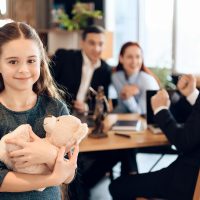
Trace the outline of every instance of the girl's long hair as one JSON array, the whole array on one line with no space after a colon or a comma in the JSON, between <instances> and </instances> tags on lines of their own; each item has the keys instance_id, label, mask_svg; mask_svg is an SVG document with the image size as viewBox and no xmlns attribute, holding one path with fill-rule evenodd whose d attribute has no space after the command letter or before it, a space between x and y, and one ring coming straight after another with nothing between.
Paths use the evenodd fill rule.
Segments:
<instances>
[{"instance_id":1,"label":"girl's long hair","mask_svg":"<svg viewBox=\"0 0 200 200\"><path fill-rule=\"evenodd\" d=\"M2 46L6 44L11 41L22 38L34 41L37 45L39 49L40 53L40 57L41 61L40 66L40 76L39 78L33 86L33 90L37 95L44 94L54 98L60 99L64 96L64 92L59 89L58 88L55 83L51 75L49 67L49 60L42 42L39 37L36 31L30 26L25 23L21 22L10 22L12 23L7 23L7 24L0 28L0 57L2 53ZM0 92L1 92L5 89L2 75L0 73ZM22 47L23 49L23 45L22 43Z\"/></svg>"}]
</instances>

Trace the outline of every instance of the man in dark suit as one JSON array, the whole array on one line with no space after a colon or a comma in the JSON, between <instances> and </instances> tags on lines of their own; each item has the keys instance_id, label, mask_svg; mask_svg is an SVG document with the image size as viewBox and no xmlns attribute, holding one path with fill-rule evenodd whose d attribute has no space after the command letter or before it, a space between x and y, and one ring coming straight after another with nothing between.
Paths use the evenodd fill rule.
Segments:
<instances>
[{"instance_id":1,"label":"man in dark suit","mask_svg":"<svg viewBox=\"0 0 200 200\"><path fill-rule=\"evenodd\" d=\"M105 41L105 37L103 28L96 26L90 26L85 29L82 34L81 46L81 50L74 50L58 49L53 57L52 61L53 75L57 83L65 87L71 96L72 100L73 109L79 113L87 112L88 107L86 103L86 97L88 90L90 86L96 90L97 90L98 86L104 86L105 95L108 97L108 88L110 83L111 73L111 68L104 60L100 59L103 49Z\"/></svg>"},{"instance_id":2,"label":"man in dark suit","mask_svg":"<svg viewBox=\"0 0 200 200\"><path fill-rule=\"evenodd\" d=\"M178 157L172 164L165 168L154 172L129 176L121 177L114 181L110 186L110 191L114 200L132 200L137 197L154 198L152 197L174 200L192 200L195 187L200 166L200 97L199 92L196 88L196 79L191 75L184 75L179 80L177 86L179 90L193 106L193 110L186 122L182 125L178 124L170 113L169 109L170 102L168 93L164 90L160 90L151 100L152 107L154 112L156 121L171 143L175 145L179 153Z\"/></svg>"},{"instance_id":3,"label":"man in dark suit","mask_svg":"<svg viewBox=\"0 0 200 200\"><path fill-rule=\"evenodd\" d=\"M105 40L105 37L103 28L96 26L90 26L85 29L82 34L81 50L69 50L61 49L57 50L52 60L52 64L53 70L52 72L55 79L58 84L65 87L70 95L72 96L72 104L74 113L83 113L88 111L88 107L86 97L88 90L90 85L96 92L99 86L103 86L105 94L108 98L108 88L110 83L111 73L111 68L100 58L103 48ZM69 193L70 199L77 200L87 200L89 197L89 190L104 176L106 172L110 171L114 165L118 162L119 158L118 157L119 155L110 151L103 151L101 152L81 153L79 154L77 175L75 179L69 186Z\"/></svg>"}]
</instances>

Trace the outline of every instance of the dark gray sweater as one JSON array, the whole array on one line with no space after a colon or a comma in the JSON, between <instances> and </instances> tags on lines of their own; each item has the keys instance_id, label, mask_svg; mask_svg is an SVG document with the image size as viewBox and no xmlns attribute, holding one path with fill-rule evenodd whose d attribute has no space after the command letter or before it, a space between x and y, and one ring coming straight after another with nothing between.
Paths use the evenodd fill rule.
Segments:
<instances>
[{"instance_id":1,"label":"dark gray sweater","mask_svg":"<svg viewBox=\"0 0 200 200\"><path fill-rule=\"evenodd\" d=\"M26 111L20 112L16 112L8 109L1 104L0 105L0 139L4 135L12 131L17 127L22 124L27 124L27 123L31 125L33 130L39 137L44 138L45 136L45 132L43 128L43 121L46 115L51 115L58 116L68 114L68 110L66 105L62 102L58 100L42 95L38 97L36 105L31 109ZM45 200L57 200L61 199L59 187L50 187L41 192L39 191L21 192L17 193L9 192L0 192L0 200ZM0 162L0 183L1 185L6 175L9 171L4 163Z\"/></svg>"}]
</instances>

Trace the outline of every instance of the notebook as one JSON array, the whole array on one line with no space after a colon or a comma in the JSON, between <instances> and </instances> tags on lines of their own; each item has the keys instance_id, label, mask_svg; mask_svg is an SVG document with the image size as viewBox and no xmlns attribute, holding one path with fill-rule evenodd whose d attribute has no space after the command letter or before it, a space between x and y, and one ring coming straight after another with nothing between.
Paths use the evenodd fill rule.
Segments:
<instances>
[{"instance_id":1,"label":"notebook","mask_svg":"<svg viewBox=\"0 0 200 200\"><path fill-rule=\"evenodd\" d=\"M171 102L170 107L170 111L178 123L184 123L189 115L192 109L190 105L180 93L176 90L167 90ZM146 117L148 128L154 133L160 133L162 132L157 125L154 120L154 116L153 111L151 107L151 97L157 93L157 90L148 90L146 93L146 104L147 110Z\"/></svg>"},{"instance_id":2,"label":"notebook","mask_svg":"<svg viewBox=\"0 0 200 200\"><path fill-rule=\"evenodd\" d=\"M113 124L112 129L112 130L123 131L138 131L140 130L141 122L140 120L118 120Z\"/></svg>"}]
</instances>

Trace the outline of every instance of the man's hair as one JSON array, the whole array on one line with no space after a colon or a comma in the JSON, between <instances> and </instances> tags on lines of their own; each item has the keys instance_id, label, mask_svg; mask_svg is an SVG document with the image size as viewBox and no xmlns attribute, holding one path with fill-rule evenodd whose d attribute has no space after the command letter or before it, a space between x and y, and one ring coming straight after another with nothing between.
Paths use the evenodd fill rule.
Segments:
<instances>
[{"instance_id":1,"label":"man's hair","mask_svg":"<svg viewBox=\"0 0 200 200\"><path fill-rule=\"evenodd\" d=\"M83 31L82 36L82 40L85 40L87 36L87 34L92 33L101 34L105 32L104 28L100 26L94 25L93 25L86 27Z\"/></svg>"}]
</instances>

